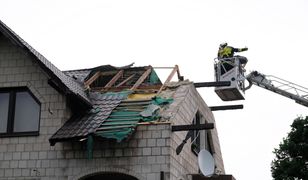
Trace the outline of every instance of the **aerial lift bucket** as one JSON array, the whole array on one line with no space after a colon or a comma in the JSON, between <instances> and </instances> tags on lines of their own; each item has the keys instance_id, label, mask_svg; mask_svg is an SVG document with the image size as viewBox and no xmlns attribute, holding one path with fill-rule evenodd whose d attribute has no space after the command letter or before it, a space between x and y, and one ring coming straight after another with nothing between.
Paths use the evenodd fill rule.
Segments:
<instances>
[{"instance_id":1,"label":"aerial lift bucket","mask_svg":"<svg viewBox=\"0 0 308 180\"><path fill-rule=\"evenodd\" d=\"M244 87L245 87L244 83L245 79L244 72L237 57L232 57L234 58L228 58L217 60L215 63L215 77L217 82L224 81L230 81L232 85L228 86L216 87L215 90L216 94L224 101L244 100Z\"/></svg>"}]
</instances>

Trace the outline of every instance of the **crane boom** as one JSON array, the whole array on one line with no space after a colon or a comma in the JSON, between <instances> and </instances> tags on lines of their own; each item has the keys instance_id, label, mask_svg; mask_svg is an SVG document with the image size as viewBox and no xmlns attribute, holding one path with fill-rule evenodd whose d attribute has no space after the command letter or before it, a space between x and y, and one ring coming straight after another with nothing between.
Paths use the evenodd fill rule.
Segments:
<instances>
[{"instance_id":1,"label":"crane boom","mask_svg":"<svg viewBox=\"0 0 308 180\"><path fill-rule=\"evenodd\" d=\"M252 85L253 84L281 95L289 98L295 100L295 102L307 107L308 107L308 88L306 88L302 86L296 84L271 75L265 75L260 73L256 71L252 72L246 76L246 78L250 84L249 85L245 90L249 89Z\"/></svg>"}]
</instances>

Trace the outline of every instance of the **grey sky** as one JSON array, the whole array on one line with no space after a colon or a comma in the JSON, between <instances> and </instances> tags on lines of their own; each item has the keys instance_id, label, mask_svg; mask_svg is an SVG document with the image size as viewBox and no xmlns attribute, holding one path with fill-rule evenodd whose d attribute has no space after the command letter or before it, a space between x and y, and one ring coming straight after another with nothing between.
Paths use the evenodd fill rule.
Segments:
<instances>
[{"instance_id":1,"label":"grey sky","mask_svg":"<svg viewBox=\"0 0 308 180\"><path fill-rule=\"evenodd\" d=\"M213 1L197 0L193 1L183 0L159 0L153 1L145 0L135 1L121 0L81 1L73 0L69 1L59 0L48 1L38 0L19 1L15 0L0 0L0 19L49 60L62 70L81 68L87 68L107 64L122 66L134 62L138 66L150 65L157 66L170 66L179 65L181 73L187 78L195 82L214 81L213 60L217 53L218 45L225 41L236 47L248 46L249 51L241 53L248 58L247 71L257 70L265 74L272 74L303 86L308 87L308 82L306 78L308 30L308 1L302 0L217 0ZM253 88L246 92L246 101L226 103L221 101L212 88L198 89L208 105L244 104L244 109L235 111L215 112L216 121L226 170L228 174L233 174L237 180L251 179L250 180L271 179L270 170L270 163L274 157L272 152L289 130L291 122L299 115L307 115L307 108L301 106L286 98L257 87Z\"/></svg>"}]
</instances>

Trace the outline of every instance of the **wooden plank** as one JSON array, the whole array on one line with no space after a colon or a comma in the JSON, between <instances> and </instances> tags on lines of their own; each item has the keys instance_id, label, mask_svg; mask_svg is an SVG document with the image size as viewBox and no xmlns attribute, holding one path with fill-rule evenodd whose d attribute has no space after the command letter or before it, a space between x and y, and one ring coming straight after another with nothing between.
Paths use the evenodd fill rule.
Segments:
<instances>
[{"instance_id":1,"label":"wooden plank","mask_svg":"<svg viewBox=\"0 0 308 180\"><path fill-rule=\"evenodd\" d=\"M157 93L158 94L162 91L166 84L170 82L174 75L178 70L178 66L176 64L175 66L170 74L166 80Z\"/></svg>"},{"instance_id":2,"label":"wooden plank","mask_svg":"<svg viewBox=\"0 0 308 180\"><path fill-rule=\"evenodd\" d=\"M184 80L184 76L181 76L180 73L179 66L177 69L177 73L178 79L179 81L183 81Z\"/></svg>"},{"instance_id":3,"label":"wooden plank","mask_svg":"<svg viewBox=\"0 0 308 180\"><path fill-rule=\"evenodd\" d=\"M182 131L197 130L202 130L213 129L214 127L214 123L204 123L206 124L190 125L173 125L171 129L172 132L177 131Z\"/></svg>"},{"instance_id":4,"label":"wooden plank","mask_svg":"<svg viewBox=\"0 0 308 180\"><path fill-rule=\"evenodd\" d=\"M239 109L243 109L243 105L227 105L223 106L214 106L208 107L212 110L210 111L226 110L232 110Z\"/></svg>"},{"instance_id":5,"label":"wooden plank","mask_svg":"<svg viewBox=\"0 0 308 180\"><path fill-rule=\"evenodd\" d=\"M194 83L194 85L196 88L203 87L215 87L226 86L230 86L231 84L231 82L229 81L217 81L213 82L206 82Z\"/></svg>"},{"instance_id":6,"label":"wooden plank","mask_svg":"<svg viewBox=\"0 0 308 180\"><path fill-rule=\"evenodd\" d=\"M125 70L120 70L110 81L106 84L104 88L109 88L113 86L111 85L114 85L117 80L123 75L124 71Z\"/></svg>"},{"instance_id":7,"label":"wooden plank","mask_svg":"<svg viewBox=\"0 0 308 180\"><path fill-rule=\"evenodd\" d=\"M123 85L134 77L136 74L133 74L126 79L117 85L116 87L119 87Z\"/></svg>"},{"instance_id":8,"label":"wooden plank","mask_svg":"<svg viewBox=\"0 0 308 180\"><path fill-rule=\"evenodd\" d=\"M97 72L89 79L85 82L84 83L85 86L88 87L99 77L100 77L101 73L102 72L97 71L99 72Z\"/></svg>"},{"instance_id":9,"label":"wooden plank","mask_svg":"<svg viewBox=\"0 0 308 180\"><path fill-rule=\"evenodd\" d=\"M148 77L152 70L152 69L150 66L142 75L133 86L131 89L132 90L136 90L139 86L140 84L144 82L144 80Z\"/></svg>"}]
</instances>

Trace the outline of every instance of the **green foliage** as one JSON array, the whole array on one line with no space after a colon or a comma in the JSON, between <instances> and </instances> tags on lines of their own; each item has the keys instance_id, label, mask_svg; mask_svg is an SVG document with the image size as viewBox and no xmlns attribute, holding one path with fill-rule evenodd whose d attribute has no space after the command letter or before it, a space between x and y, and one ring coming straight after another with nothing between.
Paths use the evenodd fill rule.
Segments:
<instances>
[{"instance_id":1,"label":"green foliage","mask_svg":"<svg viewBox=\"0 0 308 180\"><path fill-rule=\"evenodd\" d=\"M271 166L272 175L275 180L308 180L308 116L304 117L299 117L295 119L291 126L291 132L289 132L287 137L283 139L283 143L280 143L279 148L274 150L275 158L272 162L272 168Z\"/></svg>"}]
</instances>

